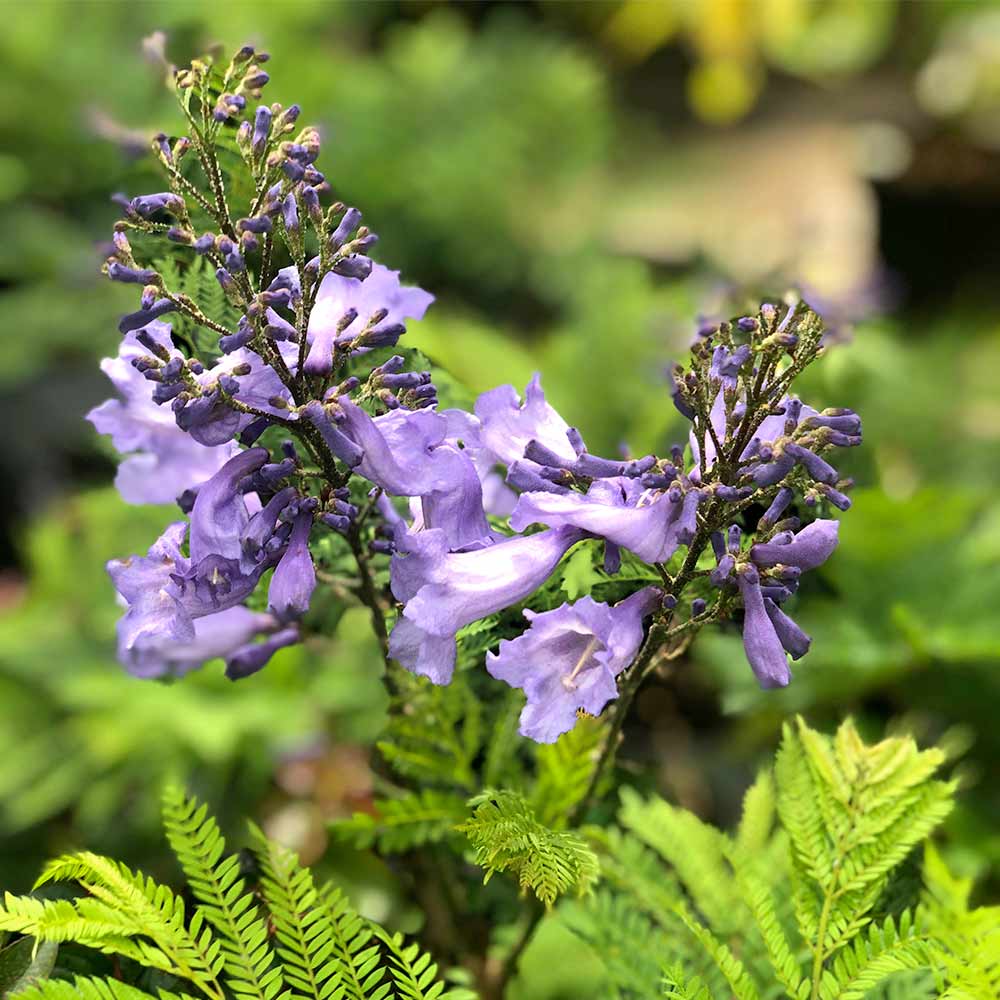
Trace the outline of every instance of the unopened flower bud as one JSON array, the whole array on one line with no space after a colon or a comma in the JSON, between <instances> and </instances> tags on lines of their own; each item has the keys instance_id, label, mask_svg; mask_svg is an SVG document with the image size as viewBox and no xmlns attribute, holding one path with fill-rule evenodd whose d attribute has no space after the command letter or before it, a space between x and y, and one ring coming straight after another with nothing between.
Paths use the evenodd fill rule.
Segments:
<instances>
[{"instance_id":1,"label":"unopened flower bud","mask_svg":"<svg viewBox=\"0 0 1000 1000\"><path fill-rule=\"evenodd\" d=\"M262 155L266 147L270 132L272 117L270 110L264 106L260 106L256 109L252 136L251 147L254 156L258 157Z\"/></svg>"},{"instance_id":2,"label":"unopened flower bud","mask_svg":"<svg viewBox=\"0 0 1000 1000\"><path fill-rule=\"evenodd\" d=\"M373 263L371 259L360 255L352 254L335 262L332 268L333 272L341 276L363 280L371 273Z\"/></svg>"}]
</instances>

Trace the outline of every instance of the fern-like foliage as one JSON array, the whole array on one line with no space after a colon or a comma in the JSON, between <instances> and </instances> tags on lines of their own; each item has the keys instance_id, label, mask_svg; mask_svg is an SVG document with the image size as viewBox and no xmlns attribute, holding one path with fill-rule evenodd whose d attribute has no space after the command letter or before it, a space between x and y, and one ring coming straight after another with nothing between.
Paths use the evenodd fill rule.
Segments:
<instances>
[{"instance_id":1,"label":"fern-like foliage","mask_svg":"<svg viewBox=\"0 0 1000 1000\"><path fill-rule=\"evenodd\" d=\"M540 822L528 801L518 792L488 790L471 800L472 816L458 828L467 836L473 847L475 862L485 870L485 882L498 872L510 871L517 877L522 890L530 890L549 908L559 896L571 892L582 896L590 891L600 874L597 856L582 838L570 832L552 829Z\"/></svg>"},{"instance_id":2,"label":"fern-like foliage","mask_svg":"<svg viewBox=\"0 0 1000 1000\"><path fill-rule=\"evenodd\" d=\"M160 988L155 995L114 979L103 979L76 977L73 981L61 980L47 980L17 994L18 1000L194 1000L187 994L170 992Z\"/></svg>"},{"instance_id":3,"label":"fern-like foliage","mask_svg":"<svg viewBox=\"0 0 1000 1000\"><path fill-rule=\"evenodd\" d=\"M583 799L587 792L595 765L606 736L607 721L593 717L579 718L573 729L561 735L555 743L539 745L536 752L537 772L531 795L531 801L542 823L559 828L568 822L575 808Z\"/></svg>"},{"instance_id":4,"label":"fern-like foliage","mask_svg":"<svg viewBox=\"0 0 1000 1000\"><path fill-rule=\"evenodd\" d=\"M655 996L701 1000L723 996L746 1000L852 1000L934 996L935 975L946 972L948 1000L982 1000L1000 995L1000 910L968 909L968 886L952 879L934 851L927 850L925 897L915 892L899 906L902 880L893 877L953 806L954 784L934 777L944 760L939 750L920 751L910 738L894 738L866 745L849 720L830 739L798 721L786 726L775 769L762 773L746 795L742 820L733 836L714 829L681 808L624 789L618 829L587 831L598 850L606 888L589 900L560 908L568 927L592 944L605 963L611 996L629 1000Z\"/></svg>"},{"instance_id":5,"label":"fern-like foliage","mask_svg":"<svg viewBox=\"0 0 1000 1000\"><path fill-rule=\"evenodd\" d=\"M422 786L460 788L466 796L478 787L474 762L482 745L481 704L469 687L467 678L459 672L448 686L431 685L424 679L400 670L394 675L398 690L394 700L398 709L391 712L382 738L377 744L379 751L391 767L403 777Z\"/></svg>"},{"instance_id":6,"label":"fern-like foliage","mask_svg":"<svg viewBox=\"0 0 1000 1000\"><path fill-rule=\"evenodd\" d=\"M374 814L358 812L350 819L334 823L331 828L333 833L360 849L376 846L381 853L398 853L426 844L444 840L455 835L455 828L467 815L466 800L455 794L434 789L424 789L397 798L376 800Z\"/></svg>"},{"instance_id":7,"label":"fern-like foliage","mask_svg":"<svg viewBox=\"0 0 1000 1000\"><path fill-rule=\"evenodd\" d=\"M335 886L316 886L311 871L301 866L294 853L267 839L261 831L251 825L251 847L261 873L255 885L242 874L239 856L229 853L219 828L205 807L173 788L164 796L164 821L170 843L184 871L195 904L189 912L181 895L109 858L83 852L58 858L47 866L37 883L77 881L87 894L73 899L50 900L6 895L0 908L0 929L28 935L41 942L71 942L128 959L172 977L191 993L158 991L159 1000L186 1000L187 996L223 1000L286 1000L303 997L313 1000L468 1000L473 996L464 990L446 991L429 956L358 915ZM152 995L120 980L41 980L15 996L44 1000L81 997L85 1000L135 1000Z\"/></svg>"},{"instance_id":8,"label":"fern-like foliage","mask_svg":"<svg viewBox=\"0 0 1000 1000\"><path fill-rule=\"evenodd\" d=\"M939 953L940 962L948 972L949 987L941 996L946 1000L986 1000L1000 996L1000 906L969 908L972 880L954 877L939 854L930 843L925 850L925 881L924 908L929 924L942 947Z\"/></svg>"},{"instance_id":9,"label":"fern-like foliage","mask_svg":"<svg viewBox=\"0 0 1000 1000\"><path fill-rule=\"evenodd\" d=\"M167 257L156 261L153 265L163 278L165 286L171 291L189 296L209 318L234 330L241 315L228 299L215 275L215 271L205 258L196 258L188 263L177 257ZM179 312L172 316L172 331L176 336L197 348L200 357L210 357L218 353L217 337L208 336L192 319Z\"/></svg>"}]
</instances>

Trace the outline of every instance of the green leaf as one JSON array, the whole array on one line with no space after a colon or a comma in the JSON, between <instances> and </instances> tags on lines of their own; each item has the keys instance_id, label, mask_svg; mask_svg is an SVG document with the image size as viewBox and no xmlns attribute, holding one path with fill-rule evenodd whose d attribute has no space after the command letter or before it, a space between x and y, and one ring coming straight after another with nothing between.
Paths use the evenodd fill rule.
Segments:
<instances>
[{"instance_id":1,"label":"green leaf","mask_svg":"<svg viewBox=\"0 0 1000 1000\"><path fill-rule=\"evenodd\" d=\"M53 942L38 942L27 936L0 949L0 997L7 996L34 984L38 980L47 976L53 968L59 945Z\"/></svg>"},{"instance_id":2,"label":"green leaf","mask_svg":"<svg viewBox=\"0 0 1000 1000\"><path fill-rule=\"evenodd\" d=\"M569 832L552 830L540 822L524 797L517 792L488 790L471 800L472 816L458 828L469 838L473 847L475 862L486 870L484 881L488 881L496 873L510 871L516 875L522 889L530 890L549 908L559 896L571 891L579 895L587 894L597 880L599 869L597 857L583 839Z\"/></svg>"}]
</instances>

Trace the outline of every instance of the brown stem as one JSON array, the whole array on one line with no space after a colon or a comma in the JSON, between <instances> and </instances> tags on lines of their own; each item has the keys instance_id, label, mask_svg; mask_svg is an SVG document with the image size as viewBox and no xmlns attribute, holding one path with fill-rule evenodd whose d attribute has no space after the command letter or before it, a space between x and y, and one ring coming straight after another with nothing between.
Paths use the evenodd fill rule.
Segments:
<instances>
[{"instance_id":1,"label":"brown stem","mask_svg":"<svg viewBox=\"0 0 1000 1000\"><path fill-rule=\"evenodd\" d=\"M363 545L357 524L351 526L348 539L358 567L360 586L360 595L363 602L370 610L372 624L386 668L387 682L390 660L388 638L383 607L370 570L369 557Z\"/></svg>"},{"instance_id":2,"label":"brown stem","mask_svg":"<svg viewBox=\"0 0 1000 1000\"><path fill-rule=\"evenodd\" d=\"M514 944L501 963L486 961L480 978L479 989L481 1000L503 1000L506 989L517 970L518 964L545 912L544 907L532 896L529 910L526 912L522 927Z\"/></svg>"}]
</instances>

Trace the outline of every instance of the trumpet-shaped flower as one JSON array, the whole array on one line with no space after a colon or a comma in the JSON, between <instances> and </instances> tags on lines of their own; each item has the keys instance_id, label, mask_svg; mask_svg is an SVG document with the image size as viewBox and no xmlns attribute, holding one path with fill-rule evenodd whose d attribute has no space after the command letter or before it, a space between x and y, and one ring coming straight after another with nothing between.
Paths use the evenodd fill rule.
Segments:
<instances>
[{"instance_id":1,"label":"trumpet-shaped flower","mask_svg":"<svg viewBox=\"0 0 1000 1000\"><path fill-rule=\"evenodd\" d=\"M525 691L527 703L520 716L520 734L542 743L551 743L575 724L578 709L597 716L617 694L617 676L632 662L643 640L642 620L656 608L663 595L656 587L646 587L613 607L587 597L544 613L524 612L531 625L518 639L500 642L499 654L487 654L486 667L491 675Z\"/></svg>"}]
</instances>

